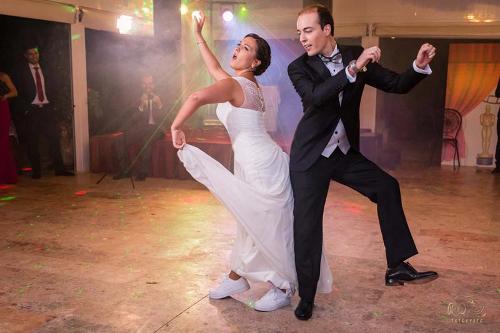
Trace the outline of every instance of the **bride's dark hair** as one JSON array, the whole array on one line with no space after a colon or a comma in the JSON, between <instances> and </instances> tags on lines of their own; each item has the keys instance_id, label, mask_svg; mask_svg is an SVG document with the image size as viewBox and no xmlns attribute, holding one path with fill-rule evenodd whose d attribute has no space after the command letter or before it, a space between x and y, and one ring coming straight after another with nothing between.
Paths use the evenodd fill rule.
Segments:
<instances>
[{"instance_id":1,"label":"bride's dark hair","mask_svg":"<svg viewBox=\"0 0 500 333\"><path fill-rule=\"evenodd\" d=\"M269 45L265 39L254 33L250 33L244 37L250 37L256 40L257 46L256 54L256 58L261 61L261 64L254 69L254 75L258 76L265 72L269 66L271 62L271 49Z\"/></svg>"}]
</instances>

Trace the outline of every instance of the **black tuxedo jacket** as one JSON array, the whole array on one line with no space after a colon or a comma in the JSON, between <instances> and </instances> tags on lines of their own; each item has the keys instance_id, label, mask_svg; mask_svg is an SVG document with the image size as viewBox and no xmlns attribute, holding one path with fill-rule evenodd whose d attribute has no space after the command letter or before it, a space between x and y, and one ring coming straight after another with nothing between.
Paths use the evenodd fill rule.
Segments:
<instances>
[{"instance_id":1,"label":"black tuxedo jacket","mask_svg":"<svg viewBox=\"0 0 500 333\"><path fill-rule=\"evenodd\" d=\"M427 75L415 72L412 66L402 74L398 74L381 66L377 63L368 63L366 72L359 72L354 83L349 83L344 69L332 77L324 62L317 56L310 57L305 53L288 65L288 74L302 101L304 114L297 127L292 144L290 158L290 169L294 171L304 171L311 167L320 156L332 135L340 119L342 119L348 139L352 147L359 150L360 123L359 108L364 85L368 84L385 92L398 93L405 93L410 90ZM358 58L363 51L361 46L344 46L338 45L344 67L348 65L351 61ZM342 106L340 105L338 95L343 90Z\"/></svg>"},{"instance_id":2,"label":"black tuxedo jacket","mask_svg":"<svg viewBox=\"0 0 500 333\"><path fill-rule=\"evenodd\" d=\"M15 108L17 113L25 114L31 109L31 105L37 94L36 85L28 63L25 63L18 67L12 76L13 82L18 91L18 95L15 101ZM54 103L50 76L45 66L41 65L44 80L45 94L49 102L48 106L52 107Z\"/></svg>"},{"instance_id":3,"label":"black tuxedo jacket","mask_svg":"<svg viewBox=\"0 0 500 333\"><path fill-rule=\"evenodd\" d=\"M145 128L149 128L149 108L145 108L141 112L138 107L134 106L126 111L125 121L122 122L121 129L125 131L143 130ZM155 124L151 126L158 126L163 121L164 113L163 108L159 109L153 104L152 112L153 114L153 119ZM140 105L141 103L139 99L135 105Z\"/></svg>"},{"instance_id":4,"label":"black tuxedo jacket","mask_svg":"<svg viewBox=\"0 0 500 333\"><path fill-rule=\"evenodd\" d=\"M134 108L133 114L131 118L133 122L136 126L140 126L145 127L149 126L149 109L145 108L142 112L138 108ZM158 126L161 122L163 120L163 116L162 109L159 109L153 105L152 111L153 115L153 119L155 123L153 126Z\"/></svg>"}]
</instances>

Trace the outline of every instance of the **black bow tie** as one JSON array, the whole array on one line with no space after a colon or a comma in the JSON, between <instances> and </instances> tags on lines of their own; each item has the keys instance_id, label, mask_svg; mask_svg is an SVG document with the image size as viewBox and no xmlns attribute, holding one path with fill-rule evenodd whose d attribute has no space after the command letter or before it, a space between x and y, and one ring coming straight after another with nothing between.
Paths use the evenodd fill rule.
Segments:
<instances>
[{"instance_id":1,"label":"black bow tie","mask_svg":"<svg viewBox=\"0 0 500 333\"><path fill-rule=\"evenodd\" d=\"M326 63L331 62L335 64L342 64L342 57L340 52L337 52L337 53L330 57L327 57L321 54L319 54L320 59L326 64Z\"/></svg>"}]
</instances>

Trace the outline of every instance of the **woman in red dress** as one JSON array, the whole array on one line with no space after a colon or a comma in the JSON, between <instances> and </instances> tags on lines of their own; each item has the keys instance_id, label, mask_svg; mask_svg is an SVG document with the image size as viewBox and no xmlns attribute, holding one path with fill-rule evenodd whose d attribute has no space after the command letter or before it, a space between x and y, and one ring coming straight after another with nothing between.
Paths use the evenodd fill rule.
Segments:
<instances>
[{"instance_id":1,"label":"woman in red dress","mask_svg":"<svg viewBox=\"0 0 500 333\"><path fill-rule=\"evenodd\" d=\"M10 111L8 99L17 96L17 90L10 78L6 73L0 72L0 184L17 183L17 171L9 140L9 130L11 118L10 115Z\"/></svg>"}]
</instances>

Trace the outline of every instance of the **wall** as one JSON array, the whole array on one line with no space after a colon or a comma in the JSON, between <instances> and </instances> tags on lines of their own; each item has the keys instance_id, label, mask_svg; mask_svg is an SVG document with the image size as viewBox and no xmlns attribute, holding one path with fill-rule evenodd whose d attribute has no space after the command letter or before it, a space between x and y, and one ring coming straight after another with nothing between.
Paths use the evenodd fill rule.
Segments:
<instances>
[{"instance_id":1,"label":"wall","mask_svg":"<svg viewBox=\"0 0 500 333\"><path fill-rule=\"evenodd\" d=\"M439 51L430 65L433 73L422 81L407 94L391 94L377 90L376 111L376 133L383 135L383 147L398 152L401 156L401 163L406 164L417 164L421 166L439 165L441 161L440 157L446 81L447 75L448 47L449 41L443 39L381 38L380 45L383 53L381 64L385 67L398 72L403 72L411 66L421 45L426 42L432 43Z\"/></svg>"},{"instance_id":2,"label":"wall","mask_svg":"<svg viewBox=\"0 0 500 333\"><path fill-rule=\"evenodd\" d=\"M85 28L117 32L116 22L119 15L130 15L140 28L136 34L152 36L153 32L152 17L152 11L147 12L147 8L152 8L152 0L123 1L119 0L93 1L79 1L7 0L0 0L0 14L7 15L18 18L28 18L53 22L67 23L71 25L71 38L66 38L71 44L70 48L71 54L66 59L71 62L73 71L66 73L72 77L72 84L65 85L68 89L72 88L74 117L75 160L76 172L82 172L88 171L89 163L88 98L87 94L86 69ZM168 1L168 4L174 5L174 12L178 11L178 2ZM79 13L77 6L82 10L83 16L76 15ZM170 74L168 70L159 70L166 75ZM168 56L170 52L161 52ZM176 89L170 89L175 95ZM165 67L168 62L164 61Z\"/></svg>"},{"instance_id":3,"label":"wall","mask_svg":"<svg viewBox=\"0 0 500 333\"><path fill-rule=\"evenodd\" d=\"M438 32L444 36L491 37L500 37L499 21L500 17L500 3L496 0L421 0L417 1L399 0L361 0L357 1L345 0L334 0L332 5L337 35L343 37L353 37L365 34L367 25L372 25L375 34L380 36L401 35L432 35ZM74 13L69 9L75 4L89 9L86 27L94 29L116 31L116 15L125 14L135 16L135 9L139 8L143 1L101 0L73 0L51 1L19 0L1 0L0 5L0 14L34 18L70 23L74 20ZM297 12L302 8L302 0L248 0L247 5L252 21L265 29L269 37L276 39L283 38L294 38ZM220 39L223 32L222 26L217 20L214 25L215 39ZM492 21L479 24L470 20ZM60 3L68 3L69 7L61 6ZM218 5L214 5L214 10L219 10ZM279 15L270 15L270 13L279 13Z\"/></svg>"},{"instance_id":4,"label":"wall","mask_svg":"<svg viewBox=\"0 0 500 333\"><path fill-rule=\"evenodd\" d=\"M67 24L0 15L0 70L9 73L15 85L19 85L19 74L21 66L27 66L23 55L25 47L39 46L40 61L46 80L47 97L55 111L58 130L64 125L64 143L62 148L64 161L68 167L73 165L72 139L73 135L73 102L71 84L71 72L70 25ZM15 99L11 100L12 112L16 112ZM42 154L42 158L47 157Z\"/></svg>"},{"instance_id":5,"label":"wall","mask_svg":"<svg viewBox=\"0 0 500 333\"><path fill-rule=\"evenodd\" d=\"M364 37L363 45L366 45L366 36L403 37L491 38L500 38L500 4L498 0L444 0L440 1L430 0L381 0L377 1L361 0L355 2L350 0L334 0L332 4L337 37ZM116 19L120 14L136 15L133 7L143 1L103 0L83 0L51 1L29 0L1 0L0 5L0 14L34 18L58 22L75 23L74 5L82 6L87 11L82 22L86 28L99 30L116 31ZM296 14L302 7L303 0L247 0L249 15L248 21L252 30L258 29L265 38L279 40L296 38ZM377 93L368 90L362 104L361 121L364 127L376 128L376 116L374 108L377 103ZM212 32L214 40L235 39L222 24L220 19L214 19ZM183 57L182 64L188 64ZM86 95L79 100L86 101ZM191 52L190 47L183 52ZM142 14L137 14L139 20ZM60 3L67 3L66 7Z\"/></svg>"}]
</instances>

